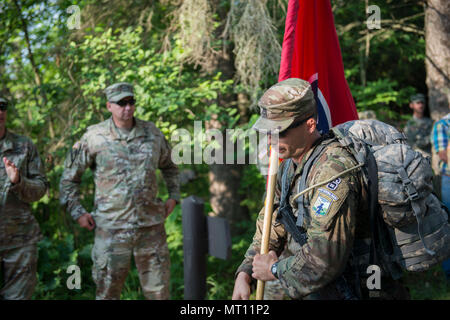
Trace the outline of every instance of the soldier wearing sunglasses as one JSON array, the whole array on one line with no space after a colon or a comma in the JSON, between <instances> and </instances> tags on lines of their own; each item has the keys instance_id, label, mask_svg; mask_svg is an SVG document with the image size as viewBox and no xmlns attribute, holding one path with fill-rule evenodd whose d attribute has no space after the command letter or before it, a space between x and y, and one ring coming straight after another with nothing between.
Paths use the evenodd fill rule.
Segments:
<instances>
[{"instance_id":1,"label":"soldier wearing sunglasses","mask_svg":"<svg viewBox=\"0 0 450 320\"><path fill-rule=\"evenodd\" d=\"M370 231L368 217L368 196L364 186L361 173L357 171L341 174L339 178L333 178L356 165L356 161L348 150L339 143L332 134L321 135L317 128L317 108L312 88L308 81L296 78L291 78L275 84L264 93L258 103L261 115L252 128L261 131L278 133L279 137L277 144L280 158L284 159L278 171L268 254L259 254L262 242L262 234L264 219L264 207L260 212L256 222L257 226L253 240L236 272L234 289L232 299L249 299L252 286L257 280L266 281L278 281L284 292L292 299L313 300L335 300L366 299L371 298L367 282L367 275L358 270L366 270L370 260ZM410 295L400 282L383 276L379 299L408 299ZM301 190L308 190L302 197L295 197Z\"/></svg>"},{"instance_id":2,"label":"soldier wearing sunglasses","mask_svg":"<svg viewBox=\"0 0 450 320\"><path fill-rule=\"evenodd\" d=\"M171 159L171 149L163 134L152 122L140 120L134 117L135 102L132 84L127 83L117 83L105 89L107 101L106 107L113 114L110 119L88 128L80 140L76 142L66 159L64 172L60 184L60 203L80 226L89 230L95 229L95 241L92 251L93 266L92 275L97 287L96 299L119 299L123 285L128 274L132 255L136 265L144 295L148 299L169 299L169 276L170 264L164 222L179 200L178 169ZM81 205L80 185L83 172L89 168L93 171L95 186L95 206L90 214ZM164 204L157 196L157 185L156 172L157 168L161 170L169 191L169 198Z\"/></svg>"},{"instance_id":3,"label":"soldier wearing sunglasses","mask_svg":"<svg viewBox=\"0 0 450 320\"><path fill-rule=\"evenodd\" d=\"M39 226L31 212L30 203L39 200L45 193L48 186L43 165L36 148L29 138L15 134L6 128L6 123L8 107L8 101L0 97L0 225L0 272L3 276L1 280L0 299L16 300L21 299L31 299L37 280L36 276L37 264L37 243L41 237Z\"/></svg>"}]
</instances>

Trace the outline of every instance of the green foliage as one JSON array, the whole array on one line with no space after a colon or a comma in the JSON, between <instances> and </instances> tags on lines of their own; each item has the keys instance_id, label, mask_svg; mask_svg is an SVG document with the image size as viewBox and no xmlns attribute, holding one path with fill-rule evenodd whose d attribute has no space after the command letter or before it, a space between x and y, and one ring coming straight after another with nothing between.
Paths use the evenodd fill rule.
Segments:
<instances>
[{"instance_id":1,"label":"green foliage","mask_svg":"<svg viewBox=\"0 0 450 320\"><path fill-rule=\"evenodd\" d=\"M409 104L409 97L416 91L411 87L400 87L395 80L385 79L379 79L379 80L367 82L366 86L353 83L349 84L357 106L358 111L374 110L377 115L377 119L391 123L395 123L402 118L401 110L398 106Z\"/></svg>"},{"instance_id":2,"label":"green foliage","mask_svg":"<svg viewBox=\"0 0 450 320\"><path fill-rule=\"evenodd\" d=\"M57 299L61 300L72 299L78 299L82 300L95 298L95 289L90 272L85 272L89 270L92 264L90 258L90 252L93 244L87 244L81 247L76 247L73 234L66 234L59 237L55 234L53 238L45 237L39 244L38 277L38 283L33 298L49 300ZM68 290L66 285L67 279L70 275L65 272L70 265L78 265L82 271L81 289Z\"/></svg>"},{"instance_id":3,"label":"green foliage","mask_svg":"<svg viewBox=\"0 0 450 320\"><path fill-rule=\"evenodd\" d=\"M252 221L256 221L257 216L262 206L264 201L263 197L265 193L266 180L261 174L257 166L252 164L251 166L247 166L244 170L243 176L242 183L240 187L240 193L246 195L246 198L241 202L241 206L245 206L249 208L249 212L251 213ZM246 228L249 226L242 226Z\"/></svg>"},{"instance_id":4,"label":"green foliage","mask_svg":"<svg viewBox=\"0 0 450 320\"><path fill-rule=\"evenodd\" d=\"M90 256L94 234L80 228L59 206L59 181L67 152L89 126L109 117L102 89L115 82L126 81L134 83L137 100L136 115L141 119L154 121L168 138L177 128L183 128L192 134L194 120L215 120L227 128L250 128L257 118L257 111L235 101L223 103L229 97L246 92L242 84L234 84L234 74L225 74L220 65L207 75L198 66L181 63L187 50L177 38L169 36L175 1L110 0L106 7L104 1L84 0L77 2L81 9L82 30L69 30L66 25L68 15L65 9L74 3L68 0L19 0L20 9L11 1L2 1L0 9L0 93L10 99L13 105L8 114L8 128L30 137L36 144L45 163L50 186L48 194L31 206L45 236L39 244L38 284L33 299L95 299L95 287L91 275L92 262ZM413 17L402 22L416 32L395 28L393 23L384 24L381 31L371 31L370 48L366 47L367 30L364 23L367 18L363 1L347 1L333 0L334 15L348 82L359 110L376 110L379 119L397 124L406 120L410 111L407 105L409 95L414 92L426 92L424 63L425 57L423 8L419 1L374 1L381 9L381 18L395 20ZM207 299L229 299L232 293L234 275L254 234L256 217L263 204L265 181L256 166L250 165L243 170L239 192L245 198L241 203L251 214L251 219L239 222L234 226L238 232L232 237L232 257L228 262L208 256ZM178 205L165 224L171 260L171 299L183 299L183 245L181 209ZM423 274L406 274L406 281L415 299L450 299L439 266ZM181 165L180 168L194 170L196 178L182 187L183 198L194 194L205 200L205 212L210 212L208 165ZM283 40L286 1L269 0L267 4L277 29L277 40ZM121 299L143 299L136 270L133 266L124 286ZM95 202L92 172L88 170L81 181L82 205L91 211ZM82 290L67 290L67 266L80 265L82 276ZM230 9L230 1L220 1L213 15L214 30L223 30L226 19L222 19ZM233 40L216 37L212 44L219 51L233 46ZM159 197L167 199L167 190L159 173L158 177ZM271 84L276 80L276 75L264 73L261 83ZM30 43L26 42L25 31L29 33ZM27 27L22 23L21 16L26 21Z\"/></svg>"},{"instance_id":5,"label":"green foliage","mask_svg":"<svg viewBox=\"0 0 450 320\"><path fill-rule=\"evenodd\" d=\"M68 38L64 23L56 24L56 29L34 28L29 31L35 36L44 31L49 37L32 43L33 54L40 65L39 72L44 84L38 85L34 80L34 74L29 62L22 60L22 53L16 49L9 52L9 61L0 60L11 73L0 75L14 107L8 114L8 128L31 137L38 147L41 155L46 160L47 176L50 183L49 193L38 202L33 203L33 209L39 222L44 238L39 244L39 280L34 299L94 299L95 289L90 270L92 265L90 254L94 234L82 229L59 207L59 181L63 168L63 162L68 150L85 131L87 127L109 117L105 104L103 89L114 82L127 81L134 84L137 101L136 115L141 119L154 121L167 137L178 127L192 129L192 120L206 120L219 113L222 122L236 123L238 115L230 110L222 114L217 102L218 95L225 94L231 90L232 81L222 81L220 72L208 77L199 75L196 69L189 67L182 68L178 60L183 50L175 42L169 51L160 51L160 32L144 31L142 27L119 29L107 28L100 26L80 37ZM172 280L171 285L174 298L183 298L183 269L179 262L183 260L180 208L178 206L166 223L172 262ZM89 212L93 208L94 192L92 172L88 170L84 175L81 184L82 204ZM122 295L123 299L142 299L137 273L134 267L126 281ZM68 290L66 286L68 265L80 265L82 273L82 290ZM2 33L10 47L26 46L20 36L21 25L10 16L8 21L16 27L10 34ZM207 185L207 166L198 166L201 183ZM160 197L167 199L167 191L159 174ZM22 14L27 15L33 10L34 4L22 7ZM32 25L42 22L37 16L27 21ZM17 10L12 6L9 11L0 14L17 14ZM190 185L190 195L201 184ZM37 44L44 50L34 50ZM52 9L63 11L63 7ZM46 19L52 15L46 12ZM51 52L50 57L45 51ZM207 198L207 193L201 195Z\"/></svg>"},{"instance_id":6,"label":"green foliage","mask_svg":"<svg viewBox=\"0 0 450 320\"><path fill-rule=\"evenodd\" d=\"M182 261L184 261L183 245L182 224L182 216L181 211L178 206L174 211L168 218L165 223L167 236L168 245L170 254L171 264L171 277L170 290L172 299L182 299L184 292L184 270Z\"/></svg>"},{"instance_id":7,"label":"green foliage","mask_svg":"<svg viewBox=\"0 0 450 320\"><path fill-rule=\"evenodd\" d=\"M366 12L364 1L333 1L335 22L340 43L347 81L349 85L358 110L374 110L380 120L402 125L397 121L403 119L403 115L411 113L408 107L408 99L410 94L416 92L426 93L427 89L425 82L425 68L424 61L425 57L424 24L423 4L418 1L401 1L397 3L387 0L370 1L369 5L376 5L380 8L381 28L369 30L366 26L366 21L369 16ZM368 35L370 39L368 43L366 40Z\"/></svg>"},{"instance_id":8,"label":"green foliage","mask_svg":"<svg viewBox=\"0 0 450 320\"><path fill-rule=\"evenodd\" d=\"M424 272L416 273L409 272L404 274L404 284L409 288L412 299L423 300L450 300L450 282L446 279L443 271L441 265L437 265Z\"/></svg>"}]
</instances>

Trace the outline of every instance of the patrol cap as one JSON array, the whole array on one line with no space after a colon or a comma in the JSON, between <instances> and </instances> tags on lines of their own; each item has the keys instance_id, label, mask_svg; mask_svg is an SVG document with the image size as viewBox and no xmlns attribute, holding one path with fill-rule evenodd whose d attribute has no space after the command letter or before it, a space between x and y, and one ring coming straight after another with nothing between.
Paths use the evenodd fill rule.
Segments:
<instances>
[{"instance_id":1,"label":"patrol cap","mask_svg":"<svg viewBox=\"0 0 450 320\"><path fill-rule=\"evenodd\" d=\"M0 98L0 110L4 111L7 110L8 104L7 100L1 97Z\"/></svg>"},{"instance_id":2,"label":"patrol cap","mask_svg":"<svg viewBox=\"0 0 450 320\"><path fill-rule=\"evenodd\" d=\"M260 99L258 103L260 110L260 117L252 127L258 131L262 130L273 131L277 130L281 132L285 130L296 120L304 120L316 114L316 105L313 91L309 82L298 78L290 78L274 85L267 90Z\"/></svg>"},{"instance_id":3,"label":"patrol cap","mask_svg":"<svg viewBox=\"0 0 450 320\"><path fill-rule=\"evenodd\" d=\"M108 101L114 103L119 101L126 97L130 96L134 97L134 94L133 87L130 83L124 82L120 82L122 83L116 83L106 88L104 92L105 92Z\"/></svg>"},{"instance_id":4,"label":"patrol cap","mask_svg":"<svg viewBox=\"0 0 450 320\"><path fill-rule=\"evenodd\" d=\"M417 94L415 94L410 97L410 102L415 102L417 101L425 103L425 96L423 94L419 93Z\"/></svg>"}]
</instances>

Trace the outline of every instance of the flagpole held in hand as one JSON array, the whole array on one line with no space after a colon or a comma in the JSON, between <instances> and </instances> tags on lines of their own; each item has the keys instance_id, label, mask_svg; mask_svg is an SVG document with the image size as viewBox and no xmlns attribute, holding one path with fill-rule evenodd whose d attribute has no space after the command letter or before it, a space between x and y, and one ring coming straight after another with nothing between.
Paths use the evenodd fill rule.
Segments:
<instances>
[{"instance_id":1,"label":"flagpole held in hand","mask_svg":"<svg viewBox=\"0 0 450 320\"><path fill-rule=\"evenodd\" d=\"M268 177L266 189L266 194L264 216L260 254L267 254L269 251L269 241L271 229L273 209L273 204L274 200L276 179L277 175L279 162L277 149L272 147L271 149L269 162ZM263 300L265 282L261 280L257 280L256 300Z\"/></svg>"}]
</instances>

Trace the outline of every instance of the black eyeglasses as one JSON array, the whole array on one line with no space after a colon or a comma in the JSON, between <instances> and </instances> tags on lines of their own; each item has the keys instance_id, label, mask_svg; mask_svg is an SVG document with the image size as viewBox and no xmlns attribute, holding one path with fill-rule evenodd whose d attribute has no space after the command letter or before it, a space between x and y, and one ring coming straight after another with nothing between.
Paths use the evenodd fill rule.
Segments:
<instances>
[{"instance_id":1,"label":"black eyeglasses","mask_svg":"<svg viewBox=\"0 0 450 320\"><path fill-rule=\"evenodd\" d=\"M309 117L299 121L294 121L289 127L284 130L280 132L279 133L279 137L282 138L286 137L289 130L293 129L298 127L304 123L309 119L312 117Z\"/></svg>"},{"instance_id":2,"label":"black eyeglasses","mask_svg":"<svg viewBox=\"0 0 450 320\"><path fill-rule=\"evenodd\" d=\"M125 107L128 103L130 106L134 106L136 102L137 101L134 98L126 100L121 100L115 103L117 104L121 107Z\"/></svg>"},{"instance_id":3,"label":"black eyeglasses","mask_svg":"<svg viewBox=\"0 0 450 320\"><path fill-rule=\"evenodd\" d=\"M6 111L8 106L8 104L6 103L0 103L0 110L2 111Z\"/></svg>"}]
</instances>

